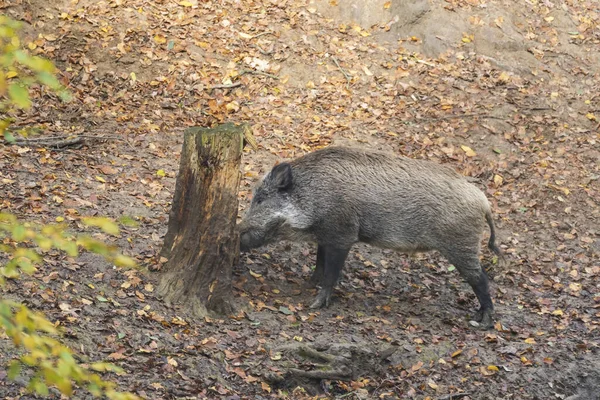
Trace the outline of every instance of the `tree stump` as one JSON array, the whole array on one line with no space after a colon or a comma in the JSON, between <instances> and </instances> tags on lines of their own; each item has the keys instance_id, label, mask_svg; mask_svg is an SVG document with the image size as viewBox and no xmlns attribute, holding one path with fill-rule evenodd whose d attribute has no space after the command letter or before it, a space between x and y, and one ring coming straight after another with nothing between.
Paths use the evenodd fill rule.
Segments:
<instances>
[{"instance_id":1,"label":"tree stump","mask_svg":"<svg viewBox=\"0 0 600 400\"><path fill-rule=\"evenodd\" d=\"M168 260L163 267L158 292L168 304L181 304L197 316L202 317L209 310L225 314L234 311L230 300L232 266L239 258L239 241L236 223L238 208L238 191L241 175L240 169L244 132L247 126L228 123L212 128L193 127L186 130L168 227L161 253Z\"/></svg>"}]
</instances>

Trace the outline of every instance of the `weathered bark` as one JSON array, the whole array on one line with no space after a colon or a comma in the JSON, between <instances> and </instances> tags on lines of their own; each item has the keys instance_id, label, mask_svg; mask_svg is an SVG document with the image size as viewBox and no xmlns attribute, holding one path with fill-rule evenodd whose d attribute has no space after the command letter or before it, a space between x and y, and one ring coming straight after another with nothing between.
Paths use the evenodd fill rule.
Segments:
<instances>
[{"instance_id":1,"label":"weathered bark","mask_svg":"<svg viewBox=\"0 0 600 400\"><path fill-rule=\"evenodd\" d=\"M238 189L241 175L240 166L243 144L244 127L229 123L213 128L192 127L186 130L170 217L161 255L169 260L164 265L158 292L168 304L182 304L197 316L204 316L208 310L229 314L233 309L230 299L232 266L238 259L239 241L236 225L238 206Z\"/></svg>"}]
</instances>

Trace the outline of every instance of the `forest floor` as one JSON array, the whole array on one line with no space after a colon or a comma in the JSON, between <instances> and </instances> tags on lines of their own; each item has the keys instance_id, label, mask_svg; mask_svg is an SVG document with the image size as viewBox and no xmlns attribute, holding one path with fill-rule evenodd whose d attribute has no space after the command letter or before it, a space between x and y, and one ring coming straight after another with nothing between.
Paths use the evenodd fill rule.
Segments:
<instances>
[{"instance_id":1,"label":"forest floor","mask_svg":"<svg viewBox=\"0 0 600 400\"><path fill-rule=\"evenodd\" d=\"M53 59L75 98L69 103L60 103L54 95L36 90L33 109L17 116L16 127L39 128L40 136L83 135L89 137L83 147L0 146L0 208L32 222L52 223L62 218L74 232L84 231L81 216L135 217L138 227L125 227L119 237L95 235L119 246L142 265L140 270L120 270L91 254L72 259L55 251L44 254L44 263L33 276L10 282L1 293L42 311L64 328L66 342L85 360L107 360L124 368L125 375L106 374L121 387L149 399L202 398L302 398L307 397L453 399L598 399L600 395L600 11L597 2L568 0L518 2L498 0L435 0L399 30L392 22L363 28L321 14L321 8L296 0L215 1L81 0L0 2L3 13L26 22L24 44L34 53ZM493 205L500 244L509 262L490 268L497 323L489 332L472 329L467 321L477 305L473 293L438 253L409 256L361 245L352 250L331 308L315 311L308 308L316 290L304 288L315 262L315 248L307 244L282 243L242 256L234 271L234 296L239 308L237 315L194 319L181 309L166 307L156 295L158 255L166 229L185 127L206 126L228 121L250 123L260 149L244 153L240 212L247 206L253 183L275 163L333 143L360 146L446 163L476 181ZM352 369L353 380L319 379L288 374L289 367L307 371L315 368L303 346L334 355ZM35 398L0 371L0 398ZM0 364L9 360L13 352L0 351ZM397 350L386 358L380 355L391 345ZM89 398L80 390L74 398Z\"/></svg>"}]
</instances>

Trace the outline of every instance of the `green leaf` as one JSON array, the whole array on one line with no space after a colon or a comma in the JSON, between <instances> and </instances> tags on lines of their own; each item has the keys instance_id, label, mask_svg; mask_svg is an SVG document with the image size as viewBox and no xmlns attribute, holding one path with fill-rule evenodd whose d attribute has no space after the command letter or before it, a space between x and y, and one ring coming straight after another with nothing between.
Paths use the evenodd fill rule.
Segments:
<instances>
[{"instance_id":1,"label":"green leaf","mask_svg":"<svg viewBox=\"0 0 600 400\"><path fill-rule=\"evenodd\" d=\"M453 265L451 265L448 267L448 271L450 271L450 272L455 270L457 268Z\"/></svg>"},{"instance_id":2,"label":"green leaf","mask_svg":"<svg viewBox=\"0 0 600 400\"><path fill-rule=\"evenodd\" d=\"M280 306L279 309L279 311L286 315L292 315L293 313L289 308L282 306Z\"/></svg>"},{"instance_id":3,"label":"green leaf","mask_svg":"<svg viewBox=\"0 0 600 400\"><path fill-rule=\"evenodd\" d=\"M16 360L13 360L9 365L8 369L7 376L10 380L14 380L20 373L21 369L21 365L20 361Z\"/></svg>"},{"instance_id":4,"label":"green leaf","mask_svg":"<svg viewBox=\"0 0 600 400\"><path fill-rule=\"evenodd\" d=\"M48 396L49 392L47 385L43 382L39 380L35 379L36 380L31 379L33 380L29 382L34 384L33 385L33 389L36 391L35 392L42 396Z\"/></svg>"},{"instance_id":5,"label":"green leaf","mask_svg":"<svg viewBox=\"0 0 600 400\"><path fill-rule=\"evenodd\" d=\"M129 216L121 216L118 221L123 225L128 226L135 227L139 226L139 223L133 218Z\"/></svg>"},{"instance_id":6,"label":"green leaf","mask_svg":"<svg viewBox=\"0 0 600 400\"><path fill-rule=\"evenodd\" d=\"M113 221L107 218L99 217L87 217L82 219L83 223L89 226L94 226L98 227L108 234L117 235L119 234L119 228L117 224Z\"/></svg>"},{"instance_id":7,"label":"green leaf","mask_svg":"<svg viewBox=\"0 0 600 400\"><path fill-rule=\"evenodd\" d=\"M120 254L119 254L114 257L113 262L116 266L123 267L135 267L137 264L135 260L127 256Z\"/></svg>"},{"instance_id":8,"label":"green leaf","mask_svg":"<svg viewBox=\"0 0 600 400\"><path fill-rule=\"evenodd\" d=\"M26 228L22 225L18 224L20 225L15 225L12 230L12 235L13 239L17 242L23 242L26 237Z\"/></svg>"},{"instance_id":9,"label":"green leaf","mask_svg":"<svg viewBox=\"0 0 600 400\"><path fill-rule=\"evenodd\" d=\"M38 73L37 72L36 76L39 82L45 85L54 90L57 90L62 87L62 86L56 77L51 73L47 71L42 71Z\"/></svg>"},{"instance_id":10,"label":"green leaf","mask_svg":"<svg viewBox=\"0 0 600 400\"><path fill-rule=\"evenodd\" d=\"M64 89L58 91L58 95L63 102L69 102L72 100L72 96L69 90Z\"/></svg>"},{"instance_id":11,"label":"green leaf","mask_svg":"<svg viewBox=\"0 0 600 400\"><path fill-rule=\"evenodd\" d=\"M9 144L13 144L16 141L14 137L11 132L5 131L4 134L4 138Z\"/></svg>"},{"instance_id":12,"label":"green leaf","mask_svg":"<svg viewBox=\"0 0 600 400\"><path fill-rule=\"evenodd\" d=\"M29 98L29 93L27 89L22 86L18 83L11 83L8 87L8 92L10 100L18 107L22 109L27 109L31 107L31 102Z\"/></svg>"}]
</instances>

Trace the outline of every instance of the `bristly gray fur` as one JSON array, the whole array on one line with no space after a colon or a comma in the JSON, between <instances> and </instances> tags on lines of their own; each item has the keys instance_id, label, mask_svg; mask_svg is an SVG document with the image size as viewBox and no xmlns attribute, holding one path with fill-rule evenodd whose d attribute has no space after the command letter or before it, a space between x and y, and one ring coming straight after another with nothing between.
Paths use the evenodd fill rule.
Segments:
<instances>
[{"instance_id":1,"label":"bristly gray fur","mask_svg":"<svg viewBox=\"0 0 600 400\"><path fill-rule=\"evenodd\" d=\"M274 167L256 188L251 206L240 226L242 250L256 247L278 240L313 241L326 248L349 249L356 241L409 253L438 250L456 267L467 281L473 285L483 285L479 260L480 242L487 224L490 230L489 248L496 254L501 254L495 242L495 229L489 202L480 190L451 168L428 161L412 159L388 154L341 147L328 147Z\"/></svg>"}]
</instances>

